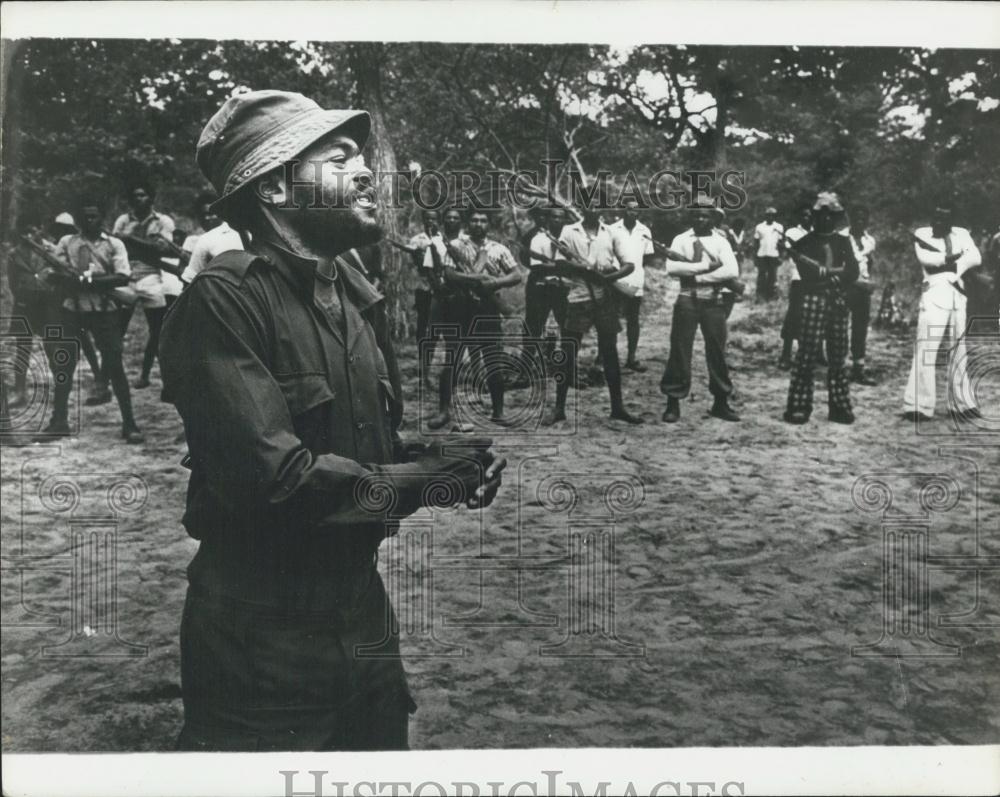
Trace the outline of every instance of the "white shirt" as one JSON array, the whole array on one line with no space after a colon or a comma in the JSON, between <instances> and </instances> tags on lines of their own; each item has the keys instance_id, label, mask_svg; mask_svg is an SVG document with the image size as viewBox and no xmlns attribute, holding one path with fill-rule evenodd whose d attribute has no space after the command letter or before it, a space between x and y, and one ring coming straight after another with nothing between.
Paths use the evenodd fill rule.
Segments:
<instances>
[{"instance_id":1,"label":"white shirt","mask_svg":"<svg viewBox=\"0 0 1000 797\"><path fill-rule=\"evenodd\" d=\"M704 251L700 260L696 263L672 260L668 256L666 267L668 274L675 277L694 276L698 284L711 284L739 278L739 265L729 242L725 236L714 231L705 236L696 236L692 228L674 238L670 249L689 258L695 257L695 241L699 240ZM708 273L702 271L709 262L709 254L722 262L721 267Z\"/></svg>"},{"instance_id":2,"label":"white shirt","mask_svg":"<svg viewBox=\"0 0 1000 797\"><path fill-rule=\"evenodd\" d=\"M614 283L615 287L620 291L631 296L642 297L644 288L644 271L643 258L654 253L651 230L638 219L630 232L624 223L624 219L620 219L609 226L619 234L625 237L631 243L633 262L635 267L632 273Z\"/></svg>"},{"instance_id":3,"label":"white shirt","mask_svg":"<svg viewBox=\"0 0 1000 797\"><path fill-rule=\"evenodd\" d=\"M162 274L163 292L165 296L178 296L182 293L183 287L183 281L177 276L163 269ZM194 245L200 236L198 235L187 235L182 246L182 250L189 253L193 251ZM172 263L176 266L180 265L180 258L161 258L166 262Z\"/></svg>"},{"instance_id":4,"label":"white shirt","mask_svg":"<svg viewBox=\"0 0 1000 797\"><path fill-rule=\"evenodd\" d=\"M917 258L924 270L924 279L927 289L924 296L940 307L952 307L954 303L965 299L953 287L959 280L963 273L981 263L981 255L968 230L960 227L952 227L946 238L934 237L932 227L923 227L915 230L914 235L939 250L938 252L930 251L914 243L914 247ZM944 265L946 252L961 253L960 257L955 261L956 272L927 273L927 267L939 267Z\"/></svg>"},{"instance_id":5,"label":"white shirt","mask_svg":"<svg viewBox=\"0 0 1000 797\"><path fill-rule=\"evenodd\" d=\"M611 227L600 222L596 233L592 235L585 229L582 221L564 226L559 239L561 243L565 244L576 257L584 261L595 271L605 273L616 271L626 263L633 262L629 239L617 232ZM588 284L581 279L572 279L568 302L575 303L591 300L591 289L595 299L602 299L604 288L595 284L588 289Z\"/></svg>"},{"instance_id":6,"label":"white shirt","mask_svg":"<svg viewBox=\"0 0 1000 797\"><path fill-rule=\"evenodd\" d=\"M531 252L536 252L550 260L554 260L558 257L558 252L553 241L545 232L540 230L532 238L529 244L529 248ZM544 282L559 285L564 285L564 278L554 275L549 275L544 278ZM537 257L531 256L529 261L532 266L545 265L547 261Z\"/></svg>"},{"instance_id":7,"label":"white shirt","mask_svg":"<svg viewBox=\"0 0 1000 797\"><path fill-rule=\"evenodd\" d=\"M234 250L242 251L243 247L240 235L225 222L197 237L187 266L182 274L182 279L189 284L207 266L211 259L223 252Z\"/></svg>"},{"instance_id":8,"label":"white shirt","mask_svg":"<svg viewBox=\"0 0 1000 797\"><path fill-rule=\"evenodd\" d=\"M425 232L420 232L411 238L409 244L410 248L419 248L425 250L422 264L422 268L432 270L434 266L434 260L429 247L433 244L439 253L443 267L456 268L456 264L444 240L443 233L439 232L432 237ZM458 237L452 241L453 245L457 241L463 241L468 238L464 233L460 233Z\"/></svg>"},{"instance_id":9,"label":"white shirt","mask_svg":"<svg viewBox=\"0 0 1000 797\"><path fill-rule=\"evenodd\" d=\"M848 229L846 234L850 240L855 257L859 265L859 281L870 282L870 257L874 253L876 246L876 241L873 236L866 231L862 233L859 240L854 237Z\"/></svg>"},{"instance_id":10,"label":"white shirt","mask_svg":"<svg viewBox=\"0 0 1000 797\"><path fill-rule=\"evenodd\" d=\"M800 224L789 229L785 235L790 244L799 240L807 234L809 231ZM789 260L792 270L791 277L791 281L798 281L801 279L795 260L790 258Z\"/></svg>"},{"instance_id":11,"label":"white shirt","mask_svg":"<svg viewBox=\"0 0 1000 797\"><path fill-rule=\"evenodd\" d=\"M758 241L757 256L762 257L780 257L780 244L784 229L780 223L763 221L755 227L754 238Z\"/></svg>"}]
</instances>

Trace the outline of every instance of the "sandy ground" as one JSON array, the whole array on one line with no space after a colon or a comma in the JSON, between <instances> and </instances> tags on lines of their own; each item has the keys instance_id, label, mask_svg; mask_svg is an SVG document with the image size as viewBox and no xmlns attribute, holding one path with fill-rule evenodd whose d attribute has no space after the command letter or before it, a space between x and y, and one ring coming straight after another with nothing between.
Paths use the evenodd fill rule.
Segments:
<instances>
[{"instance_id":1,"label":"sandy ground","mask_svg":"<svg viewBox=\"0 0 1000 797\"><path fill-rule=\"evenodd\" d=\"M411 688L419 705L410 729L414 748L988 743L998 740L1000 625L1000 432L938 421L919 430L897 418L911 349L910 337L871 333L870 359L881 385L853 389L858 422L850 428L827 422L822 374L812 423L792 428L781 421L788 376L775 367L782 302L772 307L739 304L731 320L730 356L742 423L729 424L704 417L709 404L700 339L696 347L695 391L675 427L660 423L663 401L656 387L666 358L670 305L651 297L646 304L640 354L651 370L626 376L626 399L648 422L635 429L608 420L605 389L579 390L574 420L554 436L533 430L541 396L524 389L511 394L512 411L524 425L494 434L511 463L504 491L481 517L466 510L414 516L382 551L379 564L396 598ZM186 484L180 426L172 407L158 402L158 374L153 388L136 392L137 413L148 440L137 448L119 442L117 407L83 408L81 436L56 446L2 449L4 751L126 751L170 749L180 724L178 628L185 588L184 568L197 547L180 526ZM408 402L406 434L414 435L434 403L420 394L414 346L401 346ZM883 544L888 532L899 578L912 589L902 612L883 609ZM994 348L978 385L986 416L1000 419L1000 365ZM879 488L851 491L859 478L884 482L893 499L888 518L878 508ZM97 543L114 538L117 561L102 568ZM884 645L866 650L890 656L852 655L852 647L878 642L891 619ZM146 334L139 319L130 334L130 364ZM650 297L663 296L663 276L651 271ZM75 501L59 481L77 485ZM73 602L74 583L88 588Z\"/></svg>"}]
</instances>

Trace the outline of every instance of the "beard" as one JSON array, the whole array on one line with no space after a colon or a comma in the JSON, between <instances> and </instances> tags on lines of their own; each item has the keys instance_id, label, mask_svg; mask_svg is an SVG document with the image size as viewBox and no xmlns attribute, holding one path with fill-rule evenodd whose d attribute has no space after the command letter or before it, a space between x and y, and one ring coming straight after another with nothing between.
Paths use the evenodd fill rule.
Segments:
<instances>
[{"instance_id":1,"label":"beard","mask_svg":"<svg viewBox=\"0 0 1000 797\"><path fill-rule=\"evenodd\" d=\"M383 230L374 214L354 208L341 208L337 209L303 209L295 212L294 225L303 239L318 250L334 255L339 254L350 249L375 243L382 239Z\"/></svg>"}]
</instances>

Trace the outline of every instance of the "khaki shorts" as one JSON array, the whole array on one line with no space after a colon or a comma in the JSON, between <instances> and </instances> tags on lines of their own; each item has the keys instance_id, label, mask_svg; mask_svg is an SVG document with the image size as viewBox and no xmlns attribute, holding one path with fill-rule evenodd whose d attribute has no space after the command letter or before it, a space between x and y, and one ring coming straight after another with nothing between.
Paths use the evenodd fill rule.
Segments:
<instances>
[{"instance_id":1,"label":"khaki shorts","mask_svg":"<svg viewBox=\"0 0 1000 797\"><path fill-rule=\"evenodd\" d=\"M600 333L616 334L621 331L616 303L612 300L606 298L599 301L590 300L582 302L571 302L568 306L568 310L565 325L566 330L581 335L585 334L593 327Z\"/></svg>"}]
</instances>

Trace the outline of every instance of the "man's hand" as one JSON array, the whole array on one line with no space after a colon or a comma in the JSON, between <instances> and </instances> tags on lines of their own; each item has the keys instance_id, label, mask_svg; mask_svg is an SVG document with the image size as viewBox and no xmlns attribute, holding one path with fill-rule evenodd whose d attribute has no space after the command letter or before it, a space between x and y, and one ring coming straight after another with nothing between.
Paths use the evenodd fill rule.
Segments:
<instances>
[{"instance_id":1,"label":"man's hand","mask_svg":"<svg viewBox=\"0 0 1000 797\"><path fill-rule=\"evenodd\" d=\"M709 273L721 268L723 264L721 259L708 252L706 252L708 259L708 266L704 273Z\"/></svg>"},{"instance_id":2,"label":"man's hand","mask_svg":"<svg viewBox=\"0 0 1000 797\"><path fill-rule=\"evenodd\" d=\"M497 456L495 451L491 448L483 452L483 461L486 466L484 477L484 482L466 502L466 506L471 509L480 509L490 506L501 485L502 479L502 473L507 464L506 458Z\"/></svg>"},{"instance_id":3,"label":"man's hand","mask_svg":"<svg viewBox=\"0 0 1000 797\"><path fill-rule=\"evenodd\" d=\"M430 444L426 450L431 453L462 462L460 469L465 477L471 476L471 481L465 481L468 490L462 500L456 501L451 505L456 508L463 503L470 509L480 509L490 506L502 483L502 473L507 464L506 458L500 457L492 447L492 440L488 438L472 437ZM444 449L460 449L454 453L445 454Z\"/></svg>"},{"instance_id":4,"label":"man's hand","mask_svg":"<svg viewBox=\"0 0 1000 797\"><path fill-rule=\"evenodd\" d=\"M426 479L421 498L421 506L458 506L464 503L472 509L490 505L500 485L500 474L506 465L506 459L498 461L490 438L473 437L439 441L429 444L415 462L424 472Z\"/></svg>"}]
</instances>

